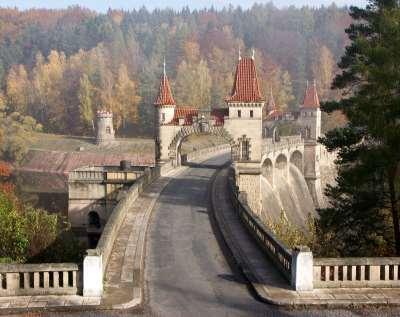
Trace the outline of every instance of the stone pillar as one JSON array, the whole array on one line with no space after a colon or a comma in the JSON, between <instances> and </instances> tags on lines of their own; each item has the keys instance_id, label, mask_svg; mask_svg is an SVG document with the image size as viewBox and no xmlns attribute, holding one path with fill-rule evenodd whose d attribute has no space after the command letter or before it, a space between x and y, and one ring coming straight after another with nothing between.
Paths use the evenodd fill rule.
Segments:
<instances>
[{"instance_id":1,"label":"stone pillar","mask_svg":"<svg viewBox=\"0 0 400 317\"><path fill-rule=\"evenodd\" d=\"M87 250L87 254L84 259L83 264L83 296L88 297L98 297L102 295L103 291L103 277L102 256L96 252L98 250Z\"/></svg>"},{"instance_id":2,"label":"stone pillar","mask_svg":"<svg viewBox=\"0 0 400 317\"><path fill-rule=\"evenodd\" d=\"M292 255L292 267L291 271L292 281L292 285L296 291L313 291L313 255L308 247L301 246L294 248Z\"/></svg>"}]
</instances>

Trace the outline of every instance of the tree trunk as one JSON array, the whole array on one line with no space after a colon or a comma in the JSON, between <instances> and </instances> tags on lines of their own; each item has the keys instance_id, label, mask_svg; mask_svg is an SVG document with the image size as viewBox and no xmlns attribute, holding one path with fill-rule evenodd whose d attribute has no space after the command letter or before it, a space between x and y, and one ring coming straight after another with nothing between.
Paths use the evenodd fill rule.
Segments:
<instances>
[{"instance_id":1,"label":"tree trunk","mask_svg":"<svg viewBox=\"0 0 400 317\"><path fill-rule=\"evenodd\" d=\"M396 255L400 257L400 236L399 217L399 213L397 201L395 184L397 168L395 166L389 173L389 186L390 196L391 210L393 222L393 226L395 243Z\"/></svg>"}]
</instances>

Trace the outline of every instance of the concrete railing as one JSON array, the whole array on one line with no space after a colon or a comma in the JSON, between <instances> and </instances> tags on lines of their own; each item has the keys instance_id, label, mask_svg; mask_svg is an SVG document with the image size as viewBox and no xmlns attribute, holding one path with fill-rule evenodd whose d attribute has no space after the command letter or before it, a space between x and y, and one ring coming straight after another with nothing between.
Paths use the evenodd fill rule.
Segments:
<instances>
[{"instance_id":1,"label":"concrete railing","mask_svg":"<svg viewBox=\"0 0 400 317\"><path fill-rule=\"evenodd\" d=\"M222 152L230 151L232 147L228 144L220 144L222 145L218 145L201 149L195 151L190 153L186 154L182 161L187 160L185 161L190 162L197 159L208 156L208 155L217 153Z\"/></svg>"},{"instance_id":2,"label":"concrete railing","mask_svg":"<svg viewBox=\"0 0 400 317\"><path fill-rule=\"evenodd\" d=\"M63 263L58 263L54 264L0 264L0 297L5 296L22 296L45 295L74 295L78 293L80 278L79 269L77 264Z\"/></svg>"},{"instance_id":3,"label":"concrete railing","mask_svg":"<svg viewBox=\"0 0 400 317\"><path fill-rule=\"evenodd\" d=\"M292 262L292 251L284 246L275 236L261 221L250 209L240 196L232 178L230 178L229 184L230 188L231 200L235 210L243 223L248 230L256 240L261 248L265 251L271 260L275 263L277 267L289 282L291 281L292 270L291 266Z\"/></svg>"},{"instance_id":4,"label":"concrete railing","mask_svg":"<svg viewBox=\"0 0 400 317\"><path fill-rule=\"evenodd\" d=\"M269 138L263 139L263 154L266 154L278 151L286 150L291 148L300 146L304 145L304 139L300 136L302 135L295 135L297 136L293 136L281 137L279 142L275 142L272 138Z\"/></svg>"},{"instance_id":5,"label":"concrete railing","mask_svg":"<svg viewBox=\"0 0 400 317\"><path fill-rule=\"evenodd\" d=\"M246 228L255 239L260 247L274 263L278 269L292 286L298 291L308 291L313 289L313 257L312 253L308 247L298 247L293 250L286 247L262 222L253 212L241 196L235 183L233 173L231 173L228 182L230 189L231 200L235 210Z\"/></svg>"},{"instance_id":6,"label":"concrete railing","mask_svg":"<svg viewBox=\"0 0 400 317\"><path fill-rule=\"evenodd\" d=\"M116 238L125 218L127 213L134 202L144 190L146 186L150 184L161 175L164 175L173 169L174 167L171 161L169 161L152 168L146 168L143 175L137 179L131 187L126 195L113 210L104 228L96 249L88 249L83 264L83 295L95 297L102 295L103 289L103 282L104 276L110 255ZM221 146L200 150L190 155L190 159L198 158L222 151L223 146Z\"/></svg>"},{"instance_id":7,"label":"concrete railing","mask_svg":"<svg viewBox=\"0 0 400 317\"><path fill-rule=\"evenodd\" d=\"M314 288L354 288L377 287L381 288L390 287L400 287L400 258L363 258L318 258L314 259L313 272Z\"/></svg>"},{"instance_id":8,"label":"concrete railing","mask_svg":"<svg viewBox=\"0 0 400 317\"><path fill-rule=\"evenodd\" d=\"M291 250L285 247L251 210L242 198L236 187L232 173L228 183L229 184L232 203L235 209L243 223L262 249L275 264L277 267L296 290L302 290L307 291L316 288L381 288L400 287L400 257L383 257L369 258L365 257L353 258L313 258L313 254L308 247L298 247Z\"/></svg>"},{"instance_id":9,"label":"concrete railing","mask_svg":"<svg viewBox=\"0 0 400 317\"><path fill-rule=\"evenodd\" d=\"M96 248L87 250L87 254L84 259L83 266L83 292L84 296L101 296L103 289L103 278L113 246L119 230L122 225L127 213L134 202L144 190L146 186L158 177L160 169L157 167L153 168L146 168L143 175L137 179L135 183L131 187L126 195L113 210L105 226Z\"/></svg>"}]
</instances>

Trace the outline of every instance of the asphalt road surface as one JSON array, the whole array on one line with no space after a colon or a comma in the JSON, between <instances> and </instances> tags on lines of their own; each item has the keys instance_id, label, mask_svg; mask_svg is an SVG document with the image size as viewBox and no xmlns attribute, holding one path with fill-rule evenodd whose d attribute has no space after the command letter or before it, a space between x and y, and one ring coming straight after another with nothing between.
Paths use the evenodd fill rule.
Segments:
<instances>
[{"instance_id":1,"label":"asphalt road surface","mask_svg":"<svg viewBox=\"0 0 400 317\"><path fill-rule=\"evenodd\" d=\"M323 309L297 310L281 309L258 301L248 288L240 273L236 271L234 266L228 263L229 257L216 229L209 208L209 183L218 166L227 161L227 156L221 156L209 160L202 165L194 166L172 180L164 190L155 206L148 234L145 278L146 282L146 301L144 310L122 312L112 311L102 312L56 313L52 312L26 316L207 316L310 316L400 316L400 309L386 309L330 310Z\"/></svg>"}]
</instances>

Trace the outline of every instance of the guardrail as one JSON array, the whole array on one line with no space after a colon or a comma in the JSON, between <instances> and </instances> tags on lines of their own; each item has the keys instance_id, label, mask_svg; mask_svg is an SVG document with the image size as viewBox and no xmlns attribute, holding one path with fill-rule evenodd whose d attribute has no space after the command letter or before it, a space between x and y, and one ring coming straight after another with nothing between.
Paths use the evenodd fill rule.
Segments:
<instances>
[{"instance_id":1,"label":"guardrail","mask_svg":"<svg viewBox=\"0 0 400 317\"><path fill-rule=\"evenodd\" d=\"M137 179L135 183L131 187L125 197L121 200L119 202L112 212L105 226L96 248L87 250L83 265L84 278L83 285L84 285L83 292L84 296L101 296L103 289L103 278L115 240L122 225L128 211L134 202L148 185L159 176L159 167L153 168L146 168L143 175Z\"/></svg>"},{"instance_id":2,"label":"guardrail","mask_svg":"<svg viewBox=\"0 0 400 317\"><path fill-rule=\"evenodd\" d=\"M0 264L0 297L7 296L22 296L45 295L74 295L78 293L78 289L80 272L77 264L69 263L57 263L53 264Z\"/></svg>"},{"instance_id":3,"label":"guardrail","mask_svg":"<svg viewBox=\"0 0 400 317\"><path fill-rule=\"evenodd\" d=\"M271 138L267 138L263 139L263 154L279 151L291 148L292 147L296 147L303 146L305 142L305 140L300 136L302 135L297 135L295 136L281 137L279 141L277 142L275 141Z\"/></svg>"},{"instance_id":4,"label":"guardrail","mask_svg":"<svg viewBox=\"0 0 400 317\"><path fill-rule=\"evenodd\" d=\"M235 184L232 176L229 177L230 195L232 203L236 212L245 226L258 243L262 250L266 252L270 259L275 263L277 267L290 283L292 280L292 251L284 246L275 236L250 209L242 200Z\"/></svg>"},{"instance_id":5,"label":"guardrail","mask_svg":"<svg viewBox=\"0 0 400 317\"><path fill-rule=\"evenodd\" d=\"M148 185L160 176L174 168L171 162L166 162L153 168L146 168L142 176L141 175L131 187L126 195L113 210L104 228L96 249L91 249L87 250L87 254L84 259L83 268L83 295L96 297L102 295L103 289L103 281L104 275L113 246L119 230L123 222L128 211L134 202ZM220 147L214 147L201 150L192 154L191 159L200 157L215 152L221 151Z\"/></svg>"},{"instance_id":6,"label":"guardrail","mask_svg":"<svg viewBox=\"0 0 400 317\"><path fill-rule=\"evenodd\" d=\"M390 287L400 287L400 257L365 258L361 257L359 258L318 258L314 259L313 272L314 288L354 288L377 287L381 288Z\"/></svg>"}]
</instances>

